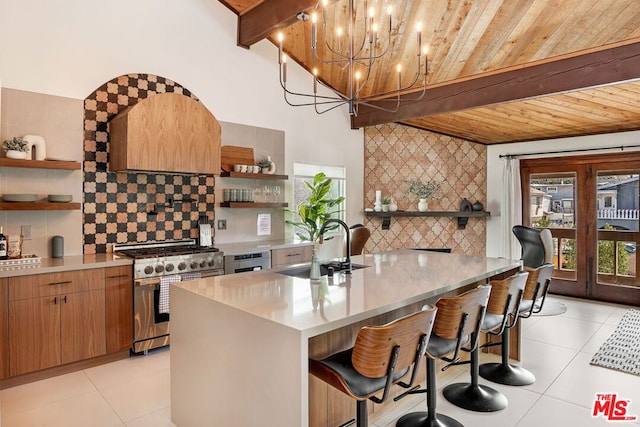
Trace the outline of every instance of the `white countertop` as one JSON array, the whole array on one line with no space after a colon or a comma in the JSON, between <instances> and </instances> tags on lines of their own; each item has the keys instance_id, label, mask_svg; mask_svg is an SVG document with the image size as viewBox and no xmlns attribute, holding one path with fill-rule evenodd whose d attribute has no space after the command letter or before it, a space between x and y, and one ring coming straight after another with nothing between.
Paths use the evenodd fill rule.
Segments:
<instances>
[{"instance_id":1,"label":"white countertop","mask_svg":"<svg viewBox=\"0 0 640 427\"><path fill-rule=\"evenodd\" d=\"M520 266L520 261L410 250L400 250L377 254L368 254L353 257L352 263L369 266L353 271L352 275L337 274L332 278L323 277L321 283L277 273L283 270L269 270L215 277L179 283L173 285L209 299L299 331L305 336L310 337L414 303L437 296L449 291Z\"/></svg>"},{"instance_id":2,"label":"white countertop","mask_svg":"<svg viewBox=\"0 0 640 427\"><path fill-rule=\"evenodd\" d=\"M67 271L128 265L132 265L133 260L130 258L114 256L113 253L104 253L100 254L71 256L66 256L62 258L42 258L41 263L36 265L0 267L0 278L20 276L35 274L49 273Z\"/></svg>"},{"instance_id":3,"label":"white countertop","mask_svg":"<svg viewBox=\"0 0 640 427\"><path fill-rule=\"evenodd\" d=\"M312 242L307 241L303 242L298 240L286 239L278 239L276 240L227 243L214 244L214 246L222 251L226 255L240 255L252 252L269 251L267 250L289 248L299 246L307 246L312 245Z\"/></svg>"}]
</instances>

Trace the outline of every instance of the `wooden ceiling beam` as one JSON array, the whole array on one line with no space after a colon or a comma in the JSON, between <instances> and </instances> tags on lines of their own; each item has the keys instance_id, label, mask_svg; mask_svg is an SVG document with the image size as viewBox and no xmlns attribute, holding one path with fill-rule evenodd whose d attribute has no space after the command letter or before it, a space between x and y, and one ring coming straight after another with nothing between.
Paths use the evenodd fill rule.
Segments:
<instances>
[{"instance_id":1,"label":"wooden ceiling beam","mask_svg":"<svg viewBox=\"0 0 640 427\"><path fill-rule=\"evenodd\" d=\"M359 105L358 115L351 118L351 125L353 129L393 122L405 121L417 118L508 102L525 100L552 94L558 94L612 84L632 81L640 79L640 38L613 45L539 61L529 64L514 67L428 87L422 99L418 101L403 101L396 112L391 113L365 105ZM407 94L405 98L410 99L416 95Z\"/></svg>"},{"instance_id":2,"label":"wooden ceiling beam","mask_svg":"<svg viewBox=\"0 0 640 427\"><path fill-rule=\"evenodd\" d=\"M238 45L247 48L265 38L274 31L279 28L283 28L297 21L297 14L313 7L317 4L318 0L265 0L244 14L239 16L238 21Z\"/></svg>"}]
</instances>

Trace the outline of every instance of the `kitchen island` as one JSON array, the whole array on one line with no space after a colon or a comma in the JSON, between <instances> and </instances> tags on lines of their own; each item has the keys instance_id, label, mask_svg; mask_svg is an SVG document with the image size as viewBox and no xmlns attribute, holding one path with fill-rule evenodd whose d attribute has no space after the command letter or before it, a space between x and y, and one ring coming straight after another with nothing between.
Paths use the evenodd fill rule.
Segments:
<instances>
[{"instance_id":1,"label":"kitchen island","mask_svg":"<svg viewBox=\"0 0 640 427\"><path fill-rule=\"evenodd\" d=\"M509 274L520 267L520 261L407 250L355 256L352 262L366 267L355 270L351 275L336 274L319 282L283 274L295 270L265 271L213 277L174 284L171 289L172 342L171 347L171 402L172 420L178 427L215 426L254 426L305 427L311 425L334 425L331 412L341 412L329 408L331 399L325 388L308 378L308 357L320 357L352 346L354 333L364 324L381 324L419 309L426 302L434 302L440 296L458 293L494 276Z\"/></svg>"}]
</instances>

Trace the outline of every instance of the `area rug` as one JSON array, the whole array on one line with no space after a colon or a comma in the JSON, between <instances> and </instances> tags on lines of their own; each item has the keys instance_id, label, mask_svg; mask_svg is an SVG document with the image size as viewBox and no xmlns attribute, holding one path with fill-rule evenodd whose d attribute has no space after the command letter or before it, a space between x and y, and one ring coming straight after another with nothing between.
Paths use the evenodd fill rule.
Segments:
<instances>
[{"instance_id":1,"label":"area rug","mask_svg":"<svg viewBox=\"0 0 640 427\"><path fill-rule=\"evenodd\" d=\"M566 305L559 301L547 298L544 303L541 311L532 315L537 316L550 316L557 315L565 313L567 309Z\"/></svg>"},{"instance_id":2,"label":"area rug","mask_svg":"<svg viewBox=\"0 0 640 427\"><path fill-rule=\"evenodd\" d=\"M594 365L629 373L640 375L640 310L636 309L632 309L627 311L614 331L595 354L590 363Z\"/></svg>"}]
</instances>

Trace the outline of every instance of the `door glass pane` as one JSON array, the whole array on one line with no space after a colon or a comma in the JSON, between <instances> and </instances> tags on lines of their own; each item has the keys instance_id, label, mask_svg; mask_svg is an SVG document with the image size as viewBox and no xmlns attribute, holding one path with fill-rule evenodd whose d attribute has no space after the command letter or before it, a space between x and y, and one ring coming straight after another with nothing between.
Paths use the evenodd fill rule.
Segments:
<instances>
[{"instance_id":1,"label":"door glass pane","mask_svg":"<svg viewBox=\"0 0 640 427\"><path fill-rule=\"evenodd\" d=\"M610 285L639 286L636 271L637 258L636 249L638 243L639 227L639 190L638 181L639 175L633 171L618 172L614 171L599 171L597 177L596 200L598 235L598 283Z\"/></svg>"},{"instance_id":2,"label":"door glass pane","mask_svg":"<svg viewBox=\"0 0 640 427\"><path fill-rule=\"evenodd\" d=\"M576 176L573 172L563 174L535 174L530 177L530 227L549 228L553 236L554 250L554 263L556 267L554 277L570 280L576 280L576 263L579 247L576 243L576 209Z\"/></svg>"}]
</instances>

